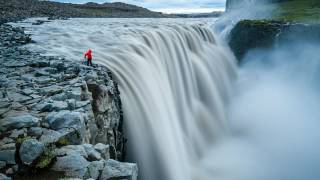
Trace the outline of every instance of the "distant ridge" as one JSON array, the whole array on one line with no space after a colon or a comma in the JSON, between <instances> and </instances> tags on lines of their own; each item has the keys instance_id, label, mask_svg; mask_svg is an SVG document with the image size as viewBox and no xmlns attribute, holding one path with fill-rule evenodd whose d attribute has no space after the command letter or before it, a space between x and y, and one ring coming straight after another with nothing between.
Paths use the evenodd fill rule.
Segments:
<instances>
[{"instance_id":1,"label":"distant ridge","mask_svg":"<svg viewBox=\"0 0 320 180\"><path fill-rule=\"evenodd\" d=\"M29 0L0 0L0 23L17 20L24 18L33 17L63 17L67 18L84 17L94 17L119 18L155 18L168 17L170 16L158 12L154 12L144 8L133 5L118 2L112 3L107 3L99 4L91 2L84 4L80 4L62 3L49 1Z\"/></svg>"}]
</instances>

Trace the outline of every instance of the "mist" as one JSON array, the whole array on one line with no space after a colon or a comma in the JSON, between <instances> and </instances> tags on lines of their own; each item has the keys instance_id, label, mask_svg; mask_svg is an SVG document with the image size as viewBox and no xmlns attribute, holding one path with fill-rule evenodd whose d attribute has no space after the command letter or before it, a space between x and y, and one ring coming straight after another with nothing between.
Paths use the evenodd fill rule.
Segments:
<instances>
[{"instance_id":1,"label":"mist","mask_svg":"<svg viewBox=\"0 0 320 180\"><path fill-rule=\"evenodd\" d=\"M204 163L206 167L212 167L214 171L214 178L221 180L315 180L320 179L320 172L318 168L320 165L320 144L318 143L320 136L320 113L319 109L320 105L319 82L320 66L319 45L299 41L295 43L285 44L270 50L255 50L248 53L239 70L239 78L234 88L234 93L232 102L229 108L230 120L231 127L233 134L231 138L216 145L209 152L212 158L207 158Z\"/></svg>"},{"instance_id":2,"label":"mist","mask_svg":"<svg viewBox=\"0 0 320 180\"><path fill-rule=\"evenodd\" d=\"M231 8L227 1L227 6L226 11L223 16L218 19L215 23L212 28L218 35L224 39L227 39L230 32L237 23L242 20L247 19L245 20L252 19L266 19L271 18L277 6L278 5L272 4L268 4L267 5L265 1L245 0L228 0L230 4L233 4Z\"/></svg>"}]
</instances>

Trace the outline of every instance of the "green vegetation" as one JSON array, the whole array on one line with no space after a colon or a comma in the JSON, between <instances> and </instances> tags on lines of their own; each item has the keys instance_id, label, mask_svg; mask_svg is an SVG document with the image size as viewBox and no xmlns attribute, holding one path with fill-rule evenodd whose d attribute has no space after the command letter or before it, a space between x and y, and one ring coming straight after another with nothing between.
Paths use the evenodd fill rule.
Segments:
<instances>
[{"instance_id":1,"label":"green vegetation","mask_svg":"<svg viewBox=\"0 0 320 180\"><path fill-rule=\"evenodd\" d=\"M318 0L290 0L283 2L279 2L277 3L278 7L276 11L274 13L274 19L277 20L281 20L294 22L315 23L320 23L320 1Z\"/></svg>"},{"instance_id":2,"label":"green vegetation","mask_svg":"<svg viewBox=\"0 0 320 180\"><path fill-rule=\"evenodd\" d=\"M28 136L26 137L20 137L16 140L16 144L20 146L23 142L29 139L33 139L32 138Z\"/></svg>"},{"instance_id":3,"label":"green vegetation","mask_svg":"<svg viewBox=\"0 0 320 180\"><path fill-rule=\"evenodd\" d=\"M51 162L55 157L55 148L54 146L50 147L52 146L48 147L47 147L43 154L39 157L39 159L35 165L36 168L39 169L47 168L50 164Z\"/></svg>"}]
</instances>

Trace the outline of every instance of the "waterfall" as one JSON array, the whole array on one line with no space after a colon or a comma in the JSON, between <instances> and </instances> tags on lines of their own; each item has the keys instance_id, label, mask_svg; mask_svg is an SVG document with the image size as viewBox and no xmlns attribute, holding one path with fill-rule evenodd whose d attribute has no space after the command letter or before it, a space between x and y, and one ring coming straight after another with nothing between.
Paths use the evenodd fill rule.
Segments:
<instances>
[{"instance_id":1,"label":"waterfall","mask_svg":"<svg viewBox=\"0 0 320 180\"><path fill-rule=\"evenodd\" d=\"M228 103L231 89L231 83L235 76L235 65L233 57L227 48L222 45L208 28L199 25L187 26L171 26L161 27L155 30L142 32L142 35L131 40L118 51L101 55L99 62L110 69L119 83L125 119L127 127L134 156L140 165L142 179L149 180L196 180L212 179L205 176L204 170L199 168L200 161L204 158L207 147L229 135L229 127L225 107Z\"/></svg>"}]
</instances>

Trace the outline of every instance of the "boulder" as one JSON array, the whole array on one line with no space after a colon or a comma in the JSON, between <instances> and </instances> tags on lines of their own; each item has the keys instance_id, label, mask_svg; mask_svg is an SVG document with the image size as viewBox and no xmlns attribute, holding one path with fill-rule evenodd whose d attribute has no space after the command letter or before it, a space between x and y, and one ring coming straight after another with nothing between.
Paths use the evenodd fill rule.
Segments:
<instances>
[{"instance_id":1,"label":"boulder","mask_svg":"<svg viewBox=\"0 0 320 180\"><path fill-rule=\"evenodd\" d=\"M84 124L84 116L82 113L78 112L73 112L66 110L63 111L55 112L50 113L46 118L46 120L52 129L57 130L59 130L65 128L74 128L78 129L79 128L83 128Z\"/></svg>"},{"instance_id":2,"label":"boulder","mask_svg":"<svg viewBox=\"0 0 320 180\"><path fill-rule=\"evenodd\" d=\"M123 163L110 159L106 161L105 160L105 165L103 170L99 179L101 180L116 179L124 179L137 180L138 170L137 164L133 163Z\"/></svg>"},{"instance_id":3,"label":"boulder","mask_svg":"<svg viewBox=\"0 0 320 180\"><path fill-rule=\"evenodd\" d=\"M36 159L44 152L45 148L44 144L34 139L27 139L29 140L25 140L21 145L19 152L20 158L23 163L27 165L29 165Z\"/></svg>"},{"instance_id":4,"label":"boulder","mask_svg":"<svg viewBox=\"0 0 320 180\"><path fill-rule=\"evenodd\" d=\"M89 144L84 144L83 146L85 149L88 156L88 158L90 161L101 160L102 158L101 159L101 154L93 148L93 145Z\"/></svg>"},{"instance_id":5,"label":"boulder","mask_svg":"<svg viewBox=\"0 0 320 180\"><path fill-rule=\"evenodd\" d=\"M0 119L0 131L2 131L2 132L14 129L18 129L26 127L30 127L37 126L39 119L29 114L20 114L22 115L18 115L4 118L5 119Z\"/></svg>"},{"instance_id":6,"label":"boulder","mask_svg":"<svg viewBox=\"0 0 320 180\"><path fill-rule=\"evenodd\" d=\"M78 154L72 154L61 157L57 157L57 161L56 161L51 169L52 171L63 172L66 177L79 178L83 178L87 172L87 167L88 167L90 163L82 156Z\"/></svg>"}]
</instances>

